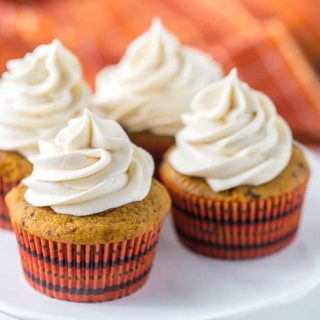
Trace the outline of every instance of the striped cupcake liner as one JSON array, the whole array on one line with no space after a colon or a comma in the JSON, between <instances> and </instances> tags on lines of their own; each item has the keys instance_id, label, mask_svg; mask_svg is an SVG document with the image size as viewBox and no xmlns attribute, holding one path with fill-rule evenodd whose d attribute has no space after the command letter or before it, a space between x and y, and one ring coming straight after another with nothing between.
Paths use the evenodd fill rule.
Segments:
<instances>
[{"instance_id":1,"label":"striped cupcake liner","mask_svg":"<svg viewBox=\"0 0 320 320\"><path fill-rule=\"evenodd\" d=\"M5 182L3 178L1 176L0 178L0 228L6 229L8 230L12 230L12 227L10 219L9 212L7 206L5 202L5 197L9 191L15 187L20 183L18 182Z\"/></svg>"},{"instance_id":2,"label":"striped cupcake liner","mask_svg":"<svg viewBox=\"0 0 320 320\"><path fill-rule=\"evenodd\" d=\"M160 226L153 230L138 237L126 241L92 245L77 245L45 240L32 235L22 228L15 224L14 229L16 235L23 269L27 282L36 290L53 298L77 302L97 302L118 299L133 293L143 286L147 279L151 269L160 232Z\"/></svg>"},{"instance_id":3,"label":"striped cupcake liner","mask_svg":"<svg viewBox=\"0 0 320 320\"><path fill-rule=\"evenodd\" d=\"M306 186L305 184L292 192L281 196L264 199L258 199L246 202L212 200L191 196L187 194L183 195L175 190L170 190L174 200L173 217L176 231L181 242L190 249L200 254L223 259L242 259L255 258L269 255L286 247L293 241L298 229Z\"/></svg>"}]
</instances>

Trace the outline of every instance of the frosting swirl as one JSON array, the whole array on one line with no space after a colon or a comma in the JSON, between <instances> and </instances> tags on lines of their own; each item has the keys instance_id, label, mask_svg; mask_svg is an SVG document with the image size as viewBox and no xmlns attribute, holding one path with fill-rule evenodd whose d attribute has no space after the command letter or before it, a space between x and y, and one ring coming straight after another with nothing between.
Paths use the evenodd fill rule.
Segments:
<instances>
[{"instance_id":1,"label":"frosting swirl","mask_svg":"<svg viewBox=\"0 0 320 320\"><path fill-rule=\"evenodd\" d=\"M191 104L192 114L184 115L183 120L185 127L176 135L176 148L169 154L169 161L175 170L185 175L205 178L212 190L217 192L243 185L260 185L274 179L287 165L291 157L292 149L292 133L285 121L277 114L273 102L264 94L254 90L238 79L236 70L232 70L230 74L222 80L207 87L197 94Z\"/></svg>"},{"instance_id":2,"label":"frosting swirl","mask_svg":"<svg viewBox=\"0 0 320 320\"><path fill-rule=\"evenodd\" d=\"M65 126L70 118L78 115L83 108L88 106L90 102L89 89L82 78L81 66L77 58L56 40L50 44L37 47L32 53L28 53L24 58L8 61L7 70L3 75L0 84L0 150L17 151L26 156L38 152L38 139L53 138L58 131Z\"/></svg>"},{"instance_id":3,"label":"frosting swirl","mask_svg":"<svg viewBox=\"0 0 320 320\"><path fill-rule=\"evenodd\" d=\"M127 135L118 123L112 120L101 119L86 110L81 117L70 120L68 126L60 131L57 135L54 142L44 141L39 142L40 154L28 158L33 163L34 168L31 176L22 181L28 188L25 194L25 200L32 205L38 207L50 206L56 213L83 216L97 213L129 203L143 200L147 195L151 187L154 164L152 158L147 152L131 143Z\"/></svg>"},{"instance_id":4,"label":"frosting swirl","mask_svg":"<svg viewBox=\"0 0 320 320\"><path fill-rule=\"evenodd\" d=\"M118 65L105 68L98 74L96 82L96 92L93 100L96 112L103 116L109 117L118 121L129 131L134 132L148 131L160 135L173 135L182 127L181 114L188 110L193 95L207 84L221 78L222 74L220 66L212 60L210 56L194 48L184 46L171 34L164 28L159 19L155 19L150 29L135 40L128 48L126 53Z\"/></svg>"}]
</instances>

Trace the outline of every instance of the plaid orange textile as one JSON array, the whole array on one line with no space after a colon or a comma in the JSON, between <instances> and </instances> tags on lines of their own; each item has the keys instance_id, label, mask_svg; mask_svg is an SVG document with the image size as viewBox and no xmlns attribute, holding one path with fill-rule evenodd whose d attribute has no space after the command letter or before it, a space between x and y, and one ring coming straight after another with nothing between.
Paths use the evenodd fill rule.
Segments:
<instances>
[{"instance_id":1,"label":"plaid orange textile","mask_svg":"<svg viewBox=\"0 0 320 320\"><path fill-rule=\"evenodd\" d=\"M289 28L299 43L305 50L311 60L317 63L320 63L320 21L319 17L320 7L320 1L318 0L271 0L241 0L251 11L255 15L260 18L266 18L271 16L280 18Z\"/></svg>"},{"instance_id":2,"label":"plaid orange textile","mask_svg":"<svg viewBox=\"0 0 320 320\"><path fill-rule=\"evenodd\" d=\"M32 1L27 3L0 2L0 43L2 49L0 55L0 71L4 70L7 59L20 56L41 43L46 43L55 38L60 38L64 44L78 55L83 65L86 79L93 85L96 72L105 65L117 62L130 42L148 27L152 18L157 15L163 19L165 25L185 43L196 46L209 52L222 63L227 72L233 66L238 67L240 76L254 87L267 93L274 101L280 112L289 122L297 138L313 142L320 142L320 86L316 75L286 28L281 22L268 19L261 23L239 0L224 0L223 7L219 1L203 0L107 0L82 0L80 6L77 0L67 0L63 1Z\"/></svg>"},{"instance_id":3,"label":"plaid orange textile","mask_svg":"<svg viewBox=\"0 0 320 320\"><path fill-rule=\"evenodd\" d=\"M274 101L280 114L285 118L293 129L296 137L304 141L320 141L320 133L319 129L320 119L320 102L319 81L316 75L306 61L300 49L293 40L284 25L277 20L270 20L264 24L263 28L265 32L248 35L245 41L236 39L230 41L226 41L223 45L216 45L211 48L211 53L215 56L222 62L225 70L229 70L235 66L239 69L240 76L248 82L251 86L268 94Z\"/></svg>"}]
</instances>

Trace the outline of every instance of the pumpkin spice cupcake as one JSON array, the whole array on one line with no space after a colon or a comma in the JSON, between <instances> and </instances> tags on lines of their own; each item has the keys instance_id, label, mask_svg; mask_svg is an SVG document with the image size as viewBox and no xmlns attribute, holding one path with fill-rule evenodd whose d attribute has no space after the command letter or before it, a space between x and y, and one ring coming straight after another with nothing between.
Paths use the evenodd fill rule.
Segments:
<instances>
[{"instance_id":1,"label":"pumpkin spice cupcake","mask_svg":"<svg viewBox=\"0 0 320 320\"><path fill-rule=\"evenodd\" d=\"M222 74L220 66L208 55L197 49L182 45L177 38L166 30L159 19L154 19L151 28L130 44L124 56L118 65L110 66L100 71L96 80L96 90L93 100L94 110L103 117L107 117L117 120L125 128L133 142L147 150L151 153L157 164L161 159L168 147L174 143L174 134L182 127L180 116L189 109L190 101L194 94L209 83L221 78Z\"/></svg>"},{"instance_id":2,"label":"pumpkin spice cupcake","mask_svg":"<svg viewBox=\"0 0 320 320\"><path fill-rule=\"evenodd\" d=\"M11 230L12 229L9 215L7 207L5 201L5 197L8 192L13 188L18 185L21 180L26 177L30 174L32 170L32 166L30 162L23 156L17 152L9 151L0 151L0 228Z\"/></svg>"},{"instance_id":3,"label":"pumpkin spice cupcake","mask_svg":"<svg viewBox=\"0 0 320 320\"><path fill-rule=\"evenodd\" d=\"M82 78L81 67L77 58L56 40L50 44L37 47L32 53L28 53L24 58L8 61L7 70L2 76L0 84L0 204L0 227L10 229L11 225L4 198L8 191L15 186L24 178L31 173L32 167L26 157L38 152L38 139L53 138L60 129L65 126L70 118L78 115L89 102L89 89Z\"/></svg>"},{"instance_id":4,"label":"pumpkin spice cupcake","mask_svg":"<svg viewBox=\"0 0 320 320\"><path fill-rule=\"evenodd\" d=\"M103 120L87 111L81 117L71 120L66 128L60 131L53 142L39 142L40 154L29 159L34 165L32 175L23 181L23 184L12 190L6 198L19 246L23 270L29 284L37 290L54 298L82 302L94 302L117 299L132 293L141 287L146 281L151 269L162 223L170 208L170 198L164 187L158 182L152 179L154 164L152 158L147 152L131 143L127 135L117 122L110 120Z\"/></svg>"},{"instance_id":5,"label":"pumpkin spice cupcake","mask_svg":"<svg viewBox=\"0 0 320 320\"><path fill-rule=\"evenodd\" d=\"M169 150L160 169L160 176L173 198L173 214L176 230L180 239L187 247L196 252L213 257L231 259L240 259L253 258L267 255L286 247L293 239L298 229L305 191L310 173L308 164L301 150L292 144L292 134L287 124L276 112L275 106L267 96L260 92L254 90L238 79L236 69L231 74L219 82L208 86L196 95L191 105L192 113L183 116L185 127L176 135L176 145Z\"/></svg>"}]
</instances>

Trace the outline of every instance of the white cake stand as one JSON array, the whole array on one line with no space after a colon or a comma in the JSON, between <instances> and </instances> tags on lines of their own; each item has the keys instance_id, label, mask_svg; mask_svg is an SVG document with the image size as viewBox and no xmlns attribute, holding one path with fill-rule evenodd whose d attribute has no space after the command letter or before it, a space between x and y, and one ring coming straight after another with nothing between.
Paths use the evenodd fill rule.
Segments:
<instances>
[{"instance_id":1,"label":"white cake stand","mask_svg":"<svg viewBox=\"0 0 320 320\"><path fill-rule=\"evenodd\" d=\"M146 286L134 295L117 301L93 304L70 303L49 298L33 290L24 280L21 270L14 236L10 232L0 231L0 312L22 319L35 320L82 320L93 319L97 320L114 319L150 319L154 320L173 319L193 320L227 318L289 302L302 296L314 288L320 281L320 252L319 248L320 238L320 195L319 191L320 171L320 160L308 150L307 154L313 173L304 209L302 225L298 237L290 247L270 257L248 261L224 261L207 258L192 253L179 244L175 236L170 219L168 219L162 234L153 270Z\"/></svg>"}]
</instances>

